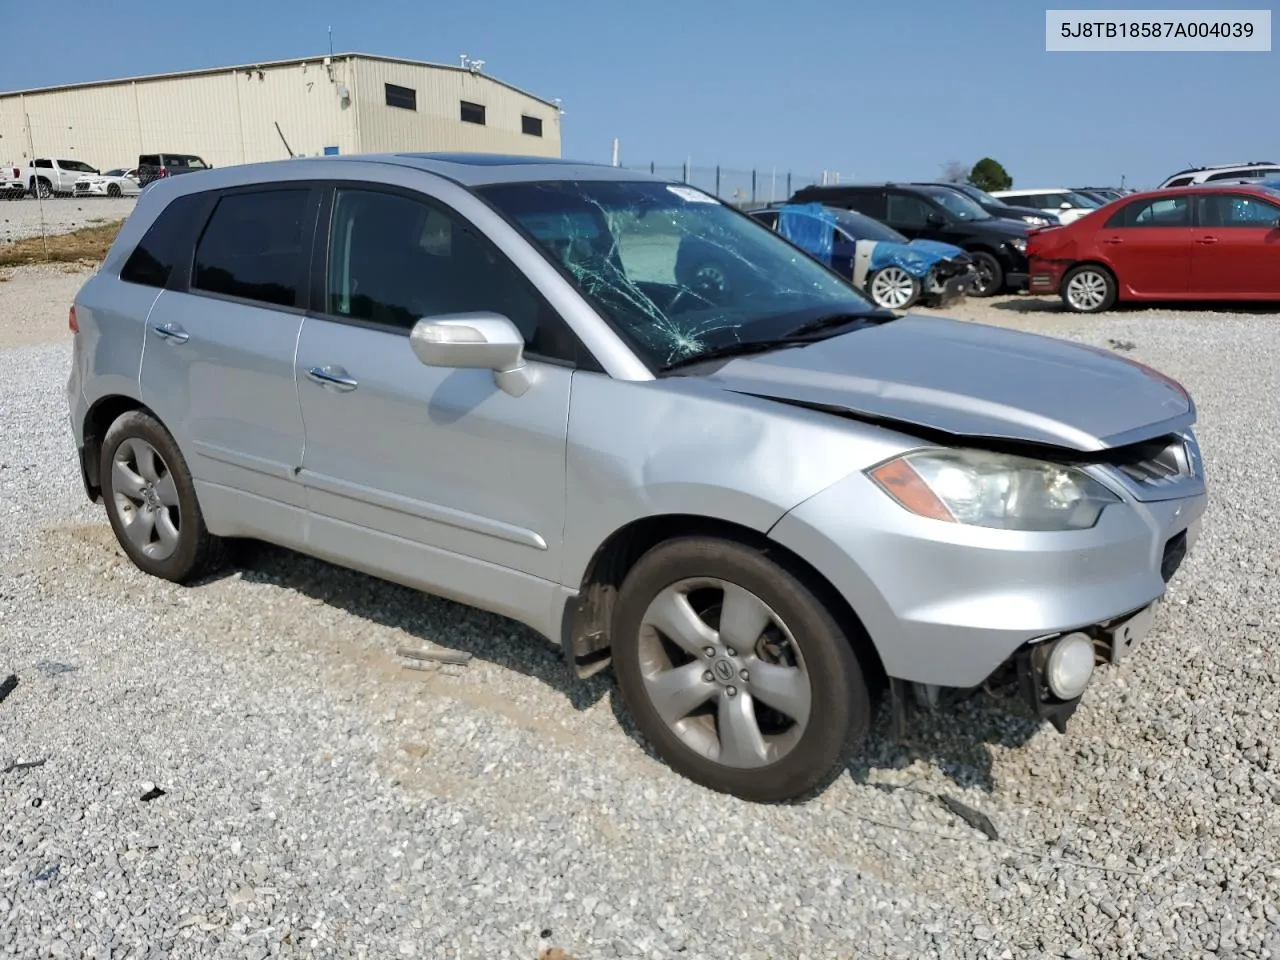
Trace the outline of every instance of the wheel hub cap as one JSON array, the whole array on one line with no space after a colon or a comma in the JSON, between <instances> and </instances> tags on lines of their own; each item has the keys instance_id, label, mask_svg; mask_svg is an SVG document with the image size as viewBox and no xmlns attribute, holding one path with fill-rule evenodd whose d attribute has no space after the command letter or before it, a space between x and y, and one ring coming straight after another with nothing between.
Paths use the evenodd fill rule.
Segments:
<instances>
[{"instance_id":1,"label":"wheel hub cap","mask_svg":"<svg viewBox=\"0 0 1280 960\"><path fill-rule=\"evenodd\" d=\"M813 693L803 655L786 624L763 600L740 586L713 578L689 578L669 586L654 598L642 619L638 649L642 677L650 705L685 746L726 767L758 768L780 760L794 749L809 724Z\"/></svg>"}]
</instances>

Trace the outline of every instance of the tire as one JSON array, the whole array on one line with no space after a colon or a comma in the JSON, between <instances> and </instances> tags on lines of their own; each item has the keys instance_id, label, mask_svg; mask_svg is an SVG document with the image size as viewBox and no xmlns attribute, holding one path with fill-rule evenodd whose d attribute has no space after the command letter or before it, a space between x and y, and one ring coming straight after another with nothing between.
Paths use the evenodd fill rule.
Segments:
<instances>
[{"instance_id":1,"label":"tire","mask_svg":"<svg viewBox=\"0 0 1280 960\"><path fill-rule=\"evenodd\" d=\"M1104 267L1092 264L1085 264L1073 268L1064 275L1060 290L1060 296L1067 309L1079 313L1099 313L1110 309L1116 302L1118 295L1118 287L1114 276Z\"/></svg>"},{"instance_id":2,"label":"tire","mask_svg":"<svg viewBox=\"0 0 1280 960\"><path fill-rule=\"evenodd\" d=\"M972 296L983 298L997 295L1003 290L1004 282L1004 270L997 258L990 253L982 250L977 250L969 253L978 276L970 290Z\"/></svg>"},{"instance_id":3,"label":"tire","mask_svg":"<svg viewBox=\"0 0 1280 960\"><path fill-rule=\"evenodd\" d=\"M48 199L52 197L53 193L51 185L48 180L40 179L32 190L32 196L41 199Z\"/></svg>"},{"instance_id":4,"label":"tire","mask_svg":"<svg viewBox=\"0 0 1280 960\"><path fill-rule=\"evenodd\" d=\"M108 185L107 192L108 197L113 198L119 198L123 195L120 186L113 183Z\"/></svg>"},{"instance_id":5,"label":"tire","mask_svg":"<svg viewBox=\"0 0 1280 960\"><path fill-rule=\"evenodd\" d=\"M923 289L922 282L898 266L888 266L877 271L868 278L866 284L866 291L874 303L882 308L896 311L907 310L918 302Z\"/></svg>"},{"instance_id":6,"label":"tire","mask_svg":"<svg viewBox=\"0 0 1280 960\"><path fill-rule=\"evenodd\" d=\"M833 779L849 752L865 739L871 723L871 701L864 676L848 637L806 584L762 551L720 538L682 537L655 546L636 563L620 589L612 625L613 664L624 699L639 729L672 770L709 789L757 802L794 801ZM734 648L719 633L718 607L732 604L738 641L751 650ZM721 737L721 716L736 735L729 744ZM676 643L679 611L685 612L683 641ZM734 751L734 744L752 744L755 748ZM673 602L663 616L663 601Z\"/></svg>"},{"instance_id":7,"label":"tire","mask_svg":"<svg viewBox=\"0 0 1280 960\"><path fill-rule=\"evenodd\" d=\"M107 431L102 447L99 480L110 524L121 547L138 569L157 577L185 585L217 570L224 561L223 543L207 531L188 467L170 433L151 414L136 410L120 415ZM157 462L153 465L139 462L148 448Z\"/></svg>"}]
</instances>

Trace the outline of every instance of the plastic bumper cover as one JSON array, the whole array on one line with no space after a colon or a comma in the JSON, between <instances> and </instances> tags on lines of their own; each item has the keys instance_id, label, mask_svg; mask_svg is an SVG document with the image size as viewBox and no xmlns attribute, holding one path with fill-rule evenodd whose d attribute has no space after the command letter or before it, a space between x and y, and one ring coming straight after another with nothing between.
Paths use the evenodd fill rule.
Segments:
<instances>
[{"instance_id":1,"label":"plastic bumper cover","mask_svg":"<svg viewBox=\"0 0 1280 960\"><path fill-rule=\"evenodd\" d=\"M1073 631L1098 629L1149 605L1165 593L1170 554L1180 559L1195 541L1206 500L1205 494L1153 503L1123 502L1107 507L1093 529L1067 532L1027 533L986 529L918 518L892 502L864 476L856 473L791 511L773 529L771 537L810 560L845 597L863 622L890 678L944 687L977 688L1031 642Z\"/></svg>"}]
</instances>

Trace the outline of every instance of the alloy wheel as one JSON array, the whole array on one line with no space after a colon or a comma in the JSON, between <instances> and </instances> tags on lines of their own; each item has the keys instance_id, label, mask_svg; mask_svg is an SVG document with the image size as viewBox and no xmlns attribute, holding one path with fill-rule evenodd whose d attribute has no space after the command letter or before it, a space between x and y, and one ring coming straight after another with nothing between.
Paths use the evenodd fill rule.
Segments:
<instances>
[{"instance_id":1,"label":"alloy wheel","mask_svg":"<svg viewBox=\"0 0 1280 960\"><path fill-rule=\"evenodd\" d=\"M1099 309L1106 300L1108 293L1108 278L1098 271L1092 270L1083 270L1075 273L1068 282L1066 291L1067 299L1074 308L1083 312L1090 312Z\"/></svg>"},{"instance_id":2,"label":"alloy wheel","mask_svg":"<svg viewBox=\"0 0 1280 960\"><path fill-rule=\"evenodd\" d=\"M153 560L162 561L168 559L178 548L181 517L177 487L173 475L155 447L139 437L131 437L120 444L113 456L111 482L115 507L126 537L141 552Z\"/></svg>"},{"instance_id":3,"label":"alloy wheel","mask_svg":"<svg viewBox=\"0 0 1280 960\"><path fill-rule=\"evenodd\" d=\"M671 731L689 748L719 764L740 769L761 767L784 758L796 747L808 725L813 695L809 673L794 637L778 615L753 592L715 577L680 580L661 591L650 603L641 621L638 649L642 679L649 701Z\"/></svg>"},{"instance_id":4,"label":"alloy wheel","mask_svg":"<svg viewBox=\"0 0 1280 960\"><path fill-rule=\"evenodd\" d=\"M915 281L906 271L898 267L886 267L875 274L871 286L871 296L878 305L890 309L902 309L911 301L915 292Z\"/></svg>"}]
</instances>

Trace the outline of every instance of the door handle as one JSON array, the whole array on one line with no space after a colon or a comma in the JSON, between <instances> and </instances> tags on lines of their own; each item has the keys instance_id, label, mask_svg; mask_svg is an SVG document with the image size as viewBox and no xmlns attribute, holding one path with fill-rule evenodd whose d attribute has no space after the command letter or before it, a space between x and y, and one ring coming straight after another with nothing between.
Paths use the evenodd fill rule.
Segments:
<instances>
[{"instance_id":1,"label":"door handle","mask_svg":"<svg viewBox=\"0 0 1280 960\"><path fill-rule=\"evenodd\" d=\"M1202 244L1214 244L1218 242L1218 238L1215 236L1207 236L1197 239L1196 242Z\"/></svg>"},{"instance_id":2,"label":"door handle","mask_svg":"<svg viewBox=\"0 0 1280 960\"><path fill-rule=\"evenodd\" d=\"M1104 238L1103 243L1110 245L1118 245L1123 243L1122 238L1115 237Z\"/></svg>"},{"instance_id":3,"label":"door handle","mask_svg":"<svg viewBox=\"0 0 1280 960\"><path fill-rule=\"evenodd\" d=\"M189 339L189 335L180 325L173 323L166 323L152 327L153 332L170 343L186 343Z\"/></svg>"},{"instance_id":4,"label":"door handle","mask_svg":"<svg viewBox=\"0 0 1280 960\"><path fill-rule=\"evenodd\" d=\"M322 386L331 387L343 392L354 390L358 385L358 381L350 377L344 369L338 366L330 366L328 367L312 367L307 372L308 378Z\"/></svg>"}]
</instances>

